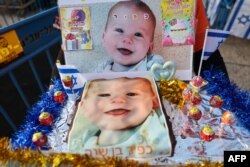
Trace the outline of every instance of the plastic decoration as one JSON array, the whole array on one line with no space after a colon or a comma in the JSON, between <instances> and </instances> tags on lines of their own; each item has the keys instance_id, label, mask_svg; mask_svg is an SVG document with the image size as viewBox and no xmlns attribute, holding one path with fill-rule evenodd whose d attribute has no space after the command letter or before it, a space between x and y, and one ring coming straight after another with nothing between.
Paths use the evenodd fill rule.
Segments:
<instances>
[{"instance_id":1,"label":"plastic decoration","mask_svg":"<svg viewBox=\"0 0 250 167\"><path fill-rule=\"evenodd\" d=\"M57 90L56 92L55 90L54 96L53 100L54 98L54 101L61 103L63 103L65 99L65 93L59 90Z\"/></svg>"},{"instance_id":2,"label":"plastic decoration","mask_svg":"<svg viewBox=\"0 0 250 167\"><path fill-rule=\"evenodd\" d=\"M228 111L224 112L221 118L222 122L225 124L230 126L231 125L235 123L236 122L236 118L232 112Z\"/></svg>"},{"instance_id":3,"label":"plastic decoration","mask_svg":"<svg viewBox=\"0 0 250 167\"><path fill-rule=\"evenodd\" d=\"M192 107L189 111L189 117L194 120L196 121L200 120L201 116L202 118L202 112L198 109L200 108L194 107Z\"/></svg>"},{"instance_id":4,"label":"plastic decoration","mask_svg":"<svg viewBox=\"0 0 250 167\"><path fill-rule=\"evenodd\" d=\"M201 103L202 99L199 93L195 92L194 92L191 97L191 105L196 106L194 105L199 105Z\"/></svg>"},{"instance_id":5,"label":"plastic decoration","mask_svg":"<svg viewBox=\"0 0 250 167\"><path fill-rule=\"evenodd\" d=\"M203 82L203 78L200 76L196 76L192 78L191 83L193 85L196 87L201 87Z\"/></svg>"},{"instance_id":6,"label":"plastic decoration","mask_svg":"<svg viewBox=\"0 0 250 167\"><path fill-rule=\"evenodd\" d=\"M63 77L62 81L65 86L71 88L72 88L73 84L73 81L71 77L70 76L67 76Z\"/></svg>"},{"instance_id":7,"label":"plastic decoration","mask_svg":"<svg viewBox=\"0 0 250 167\"><path fill-rule=\"evenodd\" d=\"M33 134L32 137L32 141L35 145L40 147L45 145L47 142L47 136L44 134L40 132L37 132Z\"/></svg>"},{"instance_id":8,"label":"plastic decoration","mask_svg":"<svg viewBox=\"0 0 250 167\"><path fill-rule=\"evenodd\" d=\"M213 140L215 136L215 133L213 129L208 125L207 125L203 127L202 128L200 132L200 138L204 141L205 141L209 142Z\"/></svg>"},{"instance_id":9,"label":"plastic decoration","mask_svg":"<svg viewBox=\"0 0 250 167\"><path fill-rule=\"evenodd\" d=\"M220 97L215 95L216 96L212 96L210 100L209 101L209 102L211 106L211 107L218 108L222 107L223 105L223 101Z\"/></svg>"},{"instance_id":10,"label":"plastic decoration","mask_svg":"<svg viewBox=\"0 0 250 167\"><path fill-rule=\"evenodd\" d=\"M163 80L168 80L172 79L175 74L176 70L176 63L172 61L167 61L162 65L157 63L153 64L151 68L150 69L151 72L156 80L156 81Z\"/></svg>"},{"instance_id":11,"label":"plastic decoration","mask_svg":"<svg viewBox=\"0 0 250 167\"><path fill-rule=\"evenodd\" d=\"M53 115L48 112L43 112L39 115L39 119L38 117L40 123L43 125L52 125L53 121L54 120Z\"/></svg>"}]
</instances>

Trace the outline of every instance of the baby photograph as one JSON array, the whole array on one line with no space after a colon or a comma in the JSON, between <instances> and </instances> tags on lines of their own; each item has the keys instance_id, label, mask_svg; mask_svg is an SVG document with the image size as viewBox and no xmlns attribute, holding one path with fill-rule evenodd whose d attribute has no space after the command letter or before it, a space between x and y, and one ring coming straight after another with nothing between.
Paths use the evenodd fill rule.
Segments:
<instances>
[{"instance_id":1,"label":"baby photograph","mask_svg":"<svg viewBox=\"0 0 250 167\"><path fill-rule=\"evenodd\" d=\"M148 75L129 76L130 73L117 73L112 77L106 78L102 77L87 81L80 101L78 106L71 130L69 134L69 151L75 153L84 153L95 157L116 156L138 158L147 158L159 155L171 155L172 149L169 132L164 112L162 108L160 100L154 80Z\"/></svg>"}]
</instances>

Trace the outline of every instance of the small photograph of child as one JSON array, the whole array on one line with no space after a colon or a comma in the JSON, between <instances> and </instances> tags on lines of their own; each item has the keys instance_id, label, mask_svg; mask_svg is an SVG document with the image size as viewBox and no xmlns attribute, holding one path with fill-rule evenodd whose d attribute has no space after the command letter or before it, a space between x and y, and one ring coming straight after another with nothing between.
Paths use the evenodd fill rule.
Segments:
<instances>
[{"instance_id":1,"label":"small photograph of child","mask_svg":"<svg viewBox=\"0 0 250 167\"><path fill-rule=\"evenodd\" d=\"M85 88L81 101L79 102L77 111L69 137L69 152L87 154L95 157L102 156L116 156L142 158L150 157L160 155L171 155L172 148L169 135L169 131L167 126L165 117L162 110L160 102L154 82L150 78L144 77L129 78L127 77L117 77L119 78L107 79L98 79L89 81Z\"/></svg>"}]
</instances>

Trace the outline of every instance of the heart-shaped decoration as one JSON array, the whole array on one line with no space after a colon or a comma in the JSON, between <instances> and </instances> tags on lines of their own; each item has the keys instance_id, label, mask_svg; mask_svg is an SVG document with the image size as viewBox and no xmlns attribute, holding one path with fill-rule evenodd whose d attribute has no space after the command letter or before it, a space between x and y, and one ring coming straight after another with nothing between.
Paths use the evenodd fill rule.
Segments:
<instances>
[{"instance_id":1,"label":"heart-shaped decoration","mask_svg":"<svg viewBox=\"0 0 250 167\"><path fill-rule=\"evenodd\" d=\"M166 62L162 65L157 63L153 64L150 70L152 73L156 81L160 81L158 80L163 79L169 80L173 77L176 71L176 66L175 62L171 61L168 61Z\"/></svg>"}]
</instances>

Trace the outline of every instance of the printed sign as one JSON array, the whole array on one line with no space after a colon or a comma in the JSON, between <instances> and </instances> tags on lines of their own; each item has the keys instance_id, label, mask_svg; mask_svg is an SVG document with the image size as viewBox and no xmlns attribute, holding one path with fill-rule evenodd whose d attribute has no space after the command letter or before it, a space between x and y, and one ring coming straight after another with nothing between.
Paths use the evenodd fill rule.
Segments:
<instances>
[{"instance_id":1,"label":"printed sign","mask_svg":"<svg viewBox=\"0 0 250 167\"><path fill-rule=\"evenodd\" d=\"M0 66L1 66L10 62L15 59L22 53L23 53L23 47L21 45L19 38L18 38L16 33L15 30L11 30L13 31L10 31L1 35L0 36Z\"/></svg>"}]
</instances>

